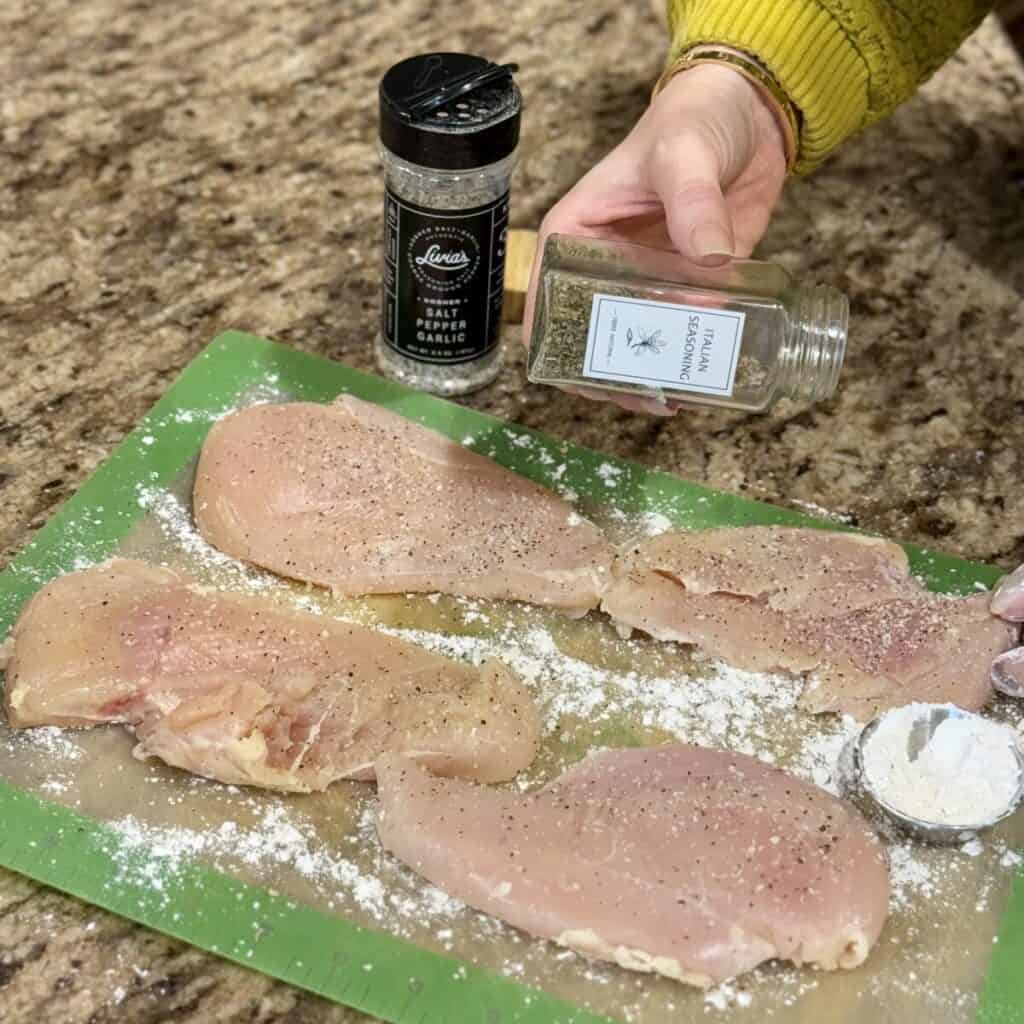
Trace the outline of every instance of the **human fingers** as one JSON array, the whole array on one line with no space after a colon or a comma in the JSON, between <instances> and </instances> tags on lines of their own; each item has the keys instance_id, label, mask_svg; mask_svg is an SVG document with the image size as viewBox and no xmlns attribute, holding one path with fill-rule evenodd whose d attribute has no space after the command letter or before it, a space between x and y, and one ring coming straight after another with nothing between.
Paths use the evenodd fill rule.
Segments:
<instances>
[{"instance_id":1,"label":"human fingers","mask_svg":"<svg viewBox=\"0 0 1024 1024\"><path fill-rule=\"evenodd\" d=\"M1010 621L1024 621L1024 565L1021 566L1002 580L993 595L990 605L991 610L994 614Z\"/></svg>"},{"instance_id":2,"label":"human fingers","mask_svg":"<svg viewBox=\"0 0 1024 1024\"><path fill-rule=\"evenodd\" d=\"M1024 697L1024 647L1019 647L1003 654L996 658L992 665L991 676L992 685L997 691L1013 697Z\"/></svg>"}]
</instances>

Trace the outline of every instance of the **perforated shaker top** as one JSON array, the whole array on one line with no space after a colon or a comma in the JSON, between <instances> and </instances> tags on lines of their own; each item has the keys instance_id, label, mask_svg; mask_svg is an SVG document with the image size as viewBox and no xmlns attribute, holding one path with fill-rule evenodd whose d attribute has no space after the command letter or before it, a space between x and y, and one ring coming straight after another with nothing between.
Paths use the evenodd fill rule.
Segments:
<instances>
[{"instance_id":1,"label":"perforated shaker top","mask_svg":"<svg viewBox=\"0 0 1024 1024\"><path fill-rule=\"evenodd\" d=\"M389 151L409 162L437 169L465 169L489 165L511 154L518 144L522 99L513 77L516 65L497 65L479 56L457 53L433 53L414 56L391 67L380 82L380 140Z\"/></svg>"}]
</instances>

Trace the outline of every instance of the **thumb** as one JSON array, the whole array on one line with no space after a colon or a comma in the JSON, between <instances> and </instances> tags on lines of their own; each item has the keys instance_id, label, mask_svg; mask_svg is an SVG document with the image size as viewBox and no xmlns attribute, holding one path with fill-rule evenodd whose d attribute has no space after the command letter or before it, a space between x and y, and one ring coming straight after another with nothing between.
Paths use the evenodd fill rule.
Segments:
<instances>
[{"instance_id":1,"label":"thumb","mask_svg":"<svg viewBox=\"0 0 1024 1024\"><path fill-rule=\"evenodd\" d=\"M723 171L715 150L699 132L688 132L660 142L654 147L649 166L649 184L662 202L668 232L674 246L685 259L698 265L713 266L725 263L735 255L735 240L732 221L721 187Z\"/></svg>"}]
</instances>

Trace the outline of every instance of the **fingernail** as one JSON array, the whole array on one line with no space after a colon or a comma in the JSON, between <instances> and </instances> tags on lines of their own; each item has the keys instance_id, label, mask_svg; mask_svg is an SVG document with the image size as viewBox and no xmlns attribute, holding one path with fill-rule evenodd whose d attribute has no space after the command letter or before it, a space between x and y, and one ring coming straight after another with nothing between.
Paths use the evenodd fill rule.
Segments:
<instances>
[{"instance_id":1,"label":"fingernail","mask_svg":"<svg viewBox=\"0 0 1024 1024\"><path fill-rule=\"evenodd\" d=\"M990 609L994 614L1011 621L1024 621L1024 564L1001 581L991 600Z\"/></svg>"},{"instance_id":2,"label":"fingernail","mask_svg":"<svg viewBox=\"0 0 1024 1024\"><path fill-rule=\"evenodd\" d=\"M733 256L733 244L728 232L718 223L711 222L697 225L693 230L691 238L694 253L701 262L713 265L718 265L729 261Z\"/></svg>"}]
</instances>

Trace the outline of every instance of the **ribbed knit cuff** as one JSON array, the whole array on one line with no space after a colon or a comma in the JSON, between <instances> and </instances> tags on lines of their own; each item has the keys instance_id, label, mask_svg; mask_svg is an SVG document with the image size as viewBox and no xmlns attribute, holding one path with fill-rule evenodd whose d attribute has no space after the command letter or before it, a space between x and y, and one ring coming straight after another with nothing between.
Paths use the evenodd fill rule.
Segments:
<instances>
[{"instance_id":1,"label":"ribbed knit cuff","mask_svg":"<svg viewBox=\"0 0 1024 1024\"><path fill-rule=\"evenodd\" d=\"M839 23L814 0L786 0L786 4L766 3L759 0L694 0L686 5L686 15L677 22L672 58L701 43L727 45L751 54L773 75L800 114L801 126L797 172L807 172L820 162L836 146L863 125L868 109L868 68Z\"/></svg>"}]
</instances>

